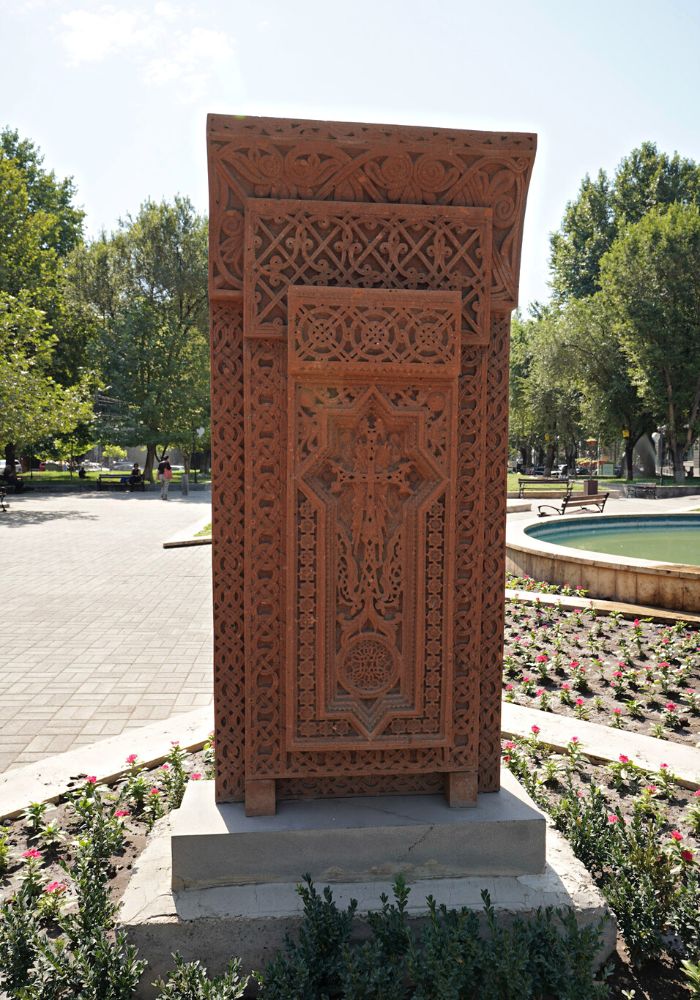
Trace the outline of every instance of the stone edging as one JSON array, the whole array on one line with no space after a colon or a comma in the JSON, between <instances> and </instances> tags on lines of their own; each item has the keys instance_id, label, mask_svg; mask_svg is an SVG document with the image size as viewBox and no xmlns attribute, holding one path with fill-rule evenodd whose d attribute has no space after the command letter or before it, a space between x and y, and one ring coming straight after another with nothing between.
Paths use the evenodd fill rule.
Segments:
<instances>
[{"instance_id":1,"label":"stone edging","mask_svg":"<svg viewBox=\"0 0 700 1000\"><path fill-rule=\"evenodd\" d=\"M657 623L675 623L679 621L691 623L700 623L700 614L689 612L680 612L659 608L591 598L587 596L573 596L558 594L548 594L525 590L505 588L506 600L517 600L531 604L540 603L574 609L592 607L604 614L620 612L624 618L650 618Z\"/></svg>"},{"instance_id":2,"label":"stone edging","mask_svg":"<svg viewBox=\"0 0 700 1000\"><path fill-rule=\"evenodd\" d=\"M211 512L205 517L200 519L193 525L179 532L162 543L163 548L168 548L187 547L201 545L211 545L212 541L211 536L204 536L196 537L198 532L203 529L206 525L211 523L212 517Z\"/></svg>"},{"instance_id":3,"label":"stone edging","mask_svg":"<svg viewBox=\"0 0 700 1000\"><path fill-rule=\"evenodd\" d=\"M213 709L210 705L191 712L175 715L164 721L126 730L118 735L92 744L80 746L37 763L15 768L0 775L0 820L20 816L31 802L54 802L69 791L79 777L89 773L95 774L100 783L108 783L125 775L129 769L125 758L132 753L137 754L140 764L150 767L163 763L175 740L188 751L201 749L213 729Z\"/></svg>"}]
</instances>

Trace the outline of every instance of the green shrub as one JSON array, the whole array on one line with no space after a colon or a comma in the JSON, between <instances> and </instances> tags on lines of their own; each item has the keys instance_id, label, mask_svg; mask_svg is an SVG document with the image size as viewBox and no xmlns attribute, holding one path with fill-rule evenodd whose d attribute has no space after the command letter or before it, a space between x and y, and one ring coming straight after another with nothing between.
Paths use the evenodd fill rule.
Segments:
<instances>
[{"instance_id":1,"label":"green shrub","mask_svg":"<svg viewBox=\"0 0 700 1000\"><path fill-rule=\"evenodd\" d=\"M178 953L173 956L176 968L171 972L167 982L158 979L153 985L160 990L157 1000L238 1000L243 997L251 977L240 977L240 960L232 961L223 975L212 980L208 978L206 968L198 961L186 963Z\"/></svg>"}]
</instances>

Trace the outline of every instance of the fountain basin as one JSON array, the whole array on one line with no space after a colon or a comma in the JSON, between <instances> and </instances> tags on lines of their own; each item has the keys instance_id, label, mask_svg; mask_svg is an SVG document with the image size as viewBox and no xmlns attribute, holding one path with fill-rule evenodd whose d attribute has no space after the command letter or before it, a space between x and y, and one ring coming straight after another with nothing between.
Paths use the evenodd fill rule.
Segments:
<instances>
[{"instance_id":1,"label":"fountain basin","mask_svg":"<svg viewBox=\"0 0 700 1000\"><path fill-rule=\"evenodd\" d=\"M700 514L663 514L631 515L564 516L551 521L535 520L508 525L506 547L506 564L508 572L561 585L585 588L592 597L660 607L677 611L700 612ZM608 548L609 552L597 551L596 547Z\"/></svg>"}]
</instances>

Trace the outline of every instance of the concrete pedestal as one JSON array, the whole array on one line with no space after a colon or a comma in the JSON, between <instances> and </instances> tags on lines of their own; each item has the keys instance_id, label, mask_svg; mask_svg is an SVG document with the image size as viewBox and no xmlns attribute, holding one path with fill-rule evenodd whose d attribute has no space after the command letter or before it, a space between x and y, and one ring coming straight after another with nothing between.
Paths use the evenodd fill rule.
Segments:
<instances>
[{"instance_id":1,"label":"concrete pedestal","mask_svg":"<svg viewBox=\"0 0 700 1000\"><path fill-rule=\"evenodd\" d=\"M303 873L310 873L315 882L342 882L387 880L401 873L407 878L537 874L545 870L545 819L513 777L507 772L500 792L479 796L476 809L450 809L442 796L387 796L280 802L276 816L248 817L242 804L215 804L213 782L190 783L181 808L172 815L172 886L173 890L202 889L223 885L296 882Z\"/></svg>"},{"instance_id":2,"label":"concrete pedestal","mask_svg":"<svg viewBox=\"0 0 700 1000\"><path fill-rule=\"evenodd\" d=\"M329 883L340 908L357 898L359 915L380 907L382 892L391 896L392 878L401 871L410 885L409 920L421 920L427 912L426 897L431 894L439 903L482 911L481 890L487 889L497 913L504 918L533 914L539 906L572 907L581 926L606 921L600 959L604 960L615 948L615 923L585 869L508 772L503 772L503 791L479 797L476 809L451 810L431 797L403 797L282 804L278 817L247 818L235 806L215 807L210 782L190 786L182 809L157 824L122 900L120 924L150 965L138 996L148 999L156 995L148 984L172 968L172 953L177 950L187 959L200 958L213 973L221 971L232 956L240 956L246 970L263 968L301 922L302 906L295 886L308 870L319 888Z\"/></svg>"}]
</instances>

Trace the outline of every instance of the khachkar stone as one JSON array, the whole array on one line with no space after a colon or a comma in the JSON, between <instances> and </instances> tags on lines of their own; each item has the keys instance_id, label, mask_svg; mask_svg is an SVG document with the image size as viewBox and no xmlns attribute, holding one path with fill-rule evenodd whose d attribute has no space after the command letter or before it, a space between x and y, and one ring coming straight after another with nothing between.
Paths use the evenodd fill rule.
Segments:
<instances>
[{"instance_id":1,"label":"khachkar stone","mask_svg":"<svg viewBox=\"0 0 700 1000\"><path fill-rule=\"evenodd\" d=\"M236 117L210 116L208 126L212 348L213 544L217 800L244 801L249 815L274 813L276 799L445 791L451 806L471 805L478 791L498 790L504 579L508 347L511 310L516 306L524 206L536 147L535 135Z\"/></svg>"}]
</instances>

